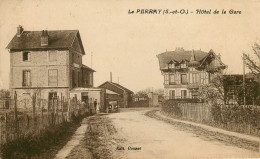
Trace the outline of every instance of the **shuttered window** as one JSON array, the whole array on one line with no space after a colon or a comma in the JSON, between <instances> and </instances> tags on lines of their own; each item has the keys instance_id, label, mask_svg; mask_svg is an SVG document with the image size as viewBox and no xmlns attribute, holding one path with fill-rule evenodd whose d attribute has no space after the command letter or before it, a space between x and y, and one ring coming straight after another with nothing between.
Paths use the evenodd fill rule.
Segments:
<instances>
[{"instance_id":1,"label":"shuttered window","mask_svg":"<svg viewBox=\"0 0 260 159\"><path fill-rule=\"evenodd\" d=\"M175 90L170 90L169 93L169 98L171 99L175 99Z\"/></svg>"},{"instance_id":2,"label":"shuttered window","mask_svg":"<svg viewBox=\"0 0 260 159\"><path fill-rule=\"evenodd\" d=\"M181 90L181 98L187 98L187 90Z\"/></svg>"},{"instance_id":3,"label":"shuttered window","mask_svg":"<svg viewBox=\"0 0 260 159\"><path fill-rule=\"evenodd\" d=\"M58 86L58 70L56 69L50 69L48 72L48 82L49 86Z\"/></svg>"},{"instance_id":4,"label":"shuttered window","mask_svg":"<svg viewBox=\"0 0 260 159\"><path fill-rule=\"evenodd\" d=\"M48 54L49 58L48 56L50 62L54 62L57 61L57 52L55 51L48 51L49 56Z\"/></svg>"},{"instance_id":5,"label":"shuttered window","mask_svg":"<svg viewBox=\"0 0 260 159\"><path fill-rule=\"evenodd\" d=\"M23 81L22 85L25 86L31 86L31 74L30 70L24 70L23 73Z\"/></svg>"}]
</instances>

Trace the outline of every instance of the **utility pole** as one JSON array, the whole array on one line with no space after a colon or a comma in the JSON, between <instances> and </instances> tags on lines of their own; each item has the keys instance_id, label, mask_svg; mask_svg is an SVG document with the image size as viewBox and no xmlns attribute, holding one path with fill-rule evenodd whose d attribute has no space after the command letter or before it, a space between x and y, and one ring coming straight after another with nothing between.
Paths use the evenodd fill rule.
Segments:
<instances>
[{"instance_id":1,"label":"utility pole","mask_svg":"<svg viewBox=\"0 0 260 159\"><path fill-rule=\"evenodd\" d=\"M93 66L93 53L91 51L91 69Z\"/></svg>"},{"instance_id":2,"label":"utility pole","mask_svg":"<svg viewBox=\"0 0 260 159\"><path fill-rule=\"evenodd\" d=\"M245 94L246 96L245 89L245 55L243 52L243 92L244 98L243 99L244 107L246 103L245 104L246 100Z\"/></svg>"}]
</instances>

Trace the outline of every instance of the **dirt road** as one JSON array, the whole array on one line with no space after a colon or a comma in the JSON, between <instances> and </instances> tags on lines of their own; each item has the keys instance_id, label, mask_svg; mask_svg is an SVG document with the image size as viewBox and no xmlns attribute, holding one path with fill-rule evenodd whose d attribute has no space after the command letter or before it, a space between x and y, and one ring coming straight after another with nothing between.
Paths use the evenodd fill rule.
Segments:
<instances>
[{"instance_id":1,"label":"dirt road","mask_svg":"<svg viewBox=\"0 0 260 159\"><path fill-rule=\"evenodd\" d=\"M149 159L157 159L164 158L162 159L183 158L250 158L256 158L260 157L260 153L224 144L220 141L217 141L204 139L193 133L179 128L172 125L159 120L148 117L144 115L147 109L121 109L121 113L117 113L109 114L107 117L111 119L113 124L121 138L125 138L125 141L121 143L117 143L117 150L113 153L117 153L124 154L122 158L135 159L142 158ZM127 150L130 148L132 150Z\"/></svg>"}]
</instances>

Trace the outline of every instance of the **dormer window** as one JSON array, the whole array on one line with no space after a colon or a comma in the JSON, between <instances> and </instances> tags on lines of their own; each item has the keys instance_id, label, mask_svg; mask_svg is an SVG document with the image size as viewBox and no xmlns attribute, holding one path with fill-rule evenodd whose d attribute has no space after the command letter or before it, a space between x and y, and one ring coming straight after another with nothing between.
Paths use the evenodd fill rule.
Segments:
<instances>
[{"instance_id":1,"label":"dormer window","mask_svg":"<svg viewBox=\"0 0 260 159\"><path fill-rule=\"evenodd\" d=\"M30 52L23 52L23 61L30 61Z\"/></svg>"},{"instance_id":2,"label":"dormer window","mask_svg":"<svg viewBox=\"0 0 260 159\"><path fill-rule=\"evenodd\" d=\"M175 64L173 63L169 63L171 64L168 64L169 69L171 69L175 68Z\"/></svg>"},{"instance_id":3,"label":"dormer window","mask_svg":"<svg viewBox=\"0 0 260 159\"><path fill-rule=\"evenodd\" d=\"M186 63L182 63L181 66L181 68L187 68L187 67Z\"/></svg>"}]
</instances>

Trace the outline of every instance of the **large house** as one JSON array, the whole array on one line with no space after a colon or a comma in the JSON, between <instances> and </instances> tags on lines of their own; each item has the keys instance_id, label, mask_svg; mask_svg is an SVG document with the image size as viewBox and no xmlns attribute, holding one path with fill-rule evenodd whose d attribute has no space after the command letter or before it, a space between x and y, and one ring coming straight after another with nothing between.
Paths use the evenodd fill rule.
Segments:
<instances>
[{"instance_id":1,"label":"large house","mask_svg":"<svg viewBox=\"0 0 260 159\"><path fill-rule=\"evenodd\" d=\"M215 74L220 72L227 67L221 60L220 55L216 55L213 50L206 52L199 50L193 50L189 51L182 48L178 48L174 51L167 51L158 55L157 56L159 61L159 65L161 72L164 77L164 94L166 99L185 98L197 98L198 94L197 92L200 84L208 84L210 80Z\"/></svg>"},{"instance_id":2,"label":"large house","mask_svg":"<svg viewBox=\"0 0 260 159\"><path fill-rule=\"evenodd\" d=\"M18 99L27 98L31 98L33 93L37 92L38 98L45 99L50 99L59 96L69 97L71 89L81 87L86 88L93 87L93 69L87 66L82 63L82 57L85 53L79 32L78 30L57 30L49 31L45 30L41 31L24 31L23 27L19 26L15 35L6 48L10 51L10 86L12 93L16 91Z\"/></svg>"}]
</instances>

